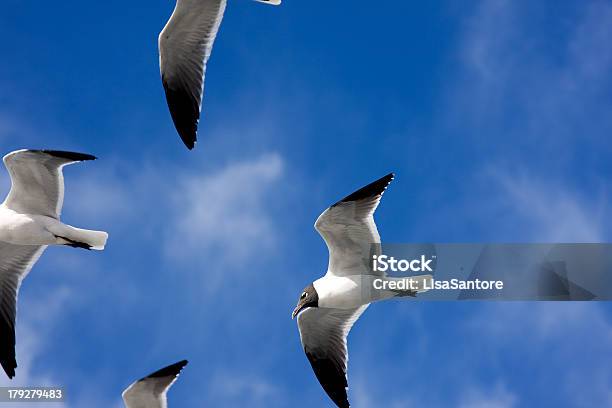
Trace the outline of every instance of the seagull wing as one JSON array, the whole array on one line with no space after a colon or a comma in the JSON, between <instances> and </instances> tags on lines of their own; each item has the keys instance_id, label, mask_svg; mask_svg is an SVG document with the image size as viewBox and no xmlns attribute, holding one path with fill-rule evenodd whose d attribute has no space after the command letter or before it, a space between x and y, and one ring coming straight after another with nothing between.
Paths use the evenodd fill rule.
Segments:
<instances>
[{"instance_id":1,"label":"seagull wing","mask_svg":"<svg viewBox=\"0 0 612 408\"><path fill-rule=\"evenodd\" d=\"M8 208L21 213L44 215L54 218L59 219L63 203L64 193L64 183L62 171L63 166L73 163L86 160L94 160L96 157L86 154L48 150L19 150L7 154L4 158L4 163L10 174L12 185L4 204Z\"/></svg>"},{"instance_id":2,"label":"seagull wing","mask_svg":"<svg viewBox=\"0 0 612 408\"><path fill-rule=\"evenodd\" d=\"M31 269L46 248L46 246L24 245L16 245L0 242L0 363L10 379L15 376L15 370L17 366L15 352L15 331L16 309L18 291L22 281Z\"/></svg>"},{"instance_id":3,"label":"seagull wing","mask_svg":"<svg viewBox=\"0 0 612 408\"><path fill-rule=\"evenodd\" d=\"M185 144L190 149L194 148L197 138L197 131L201 108L206 65L211 54L214 41L221 23L227 0L177 0L176 6L171 17L159 36L160 70L168 106L177 131Z\"/></svg>"},{"instance_id":4,"label":"seagull wing","mask_svg":"<svg viewBox=\"0 0 612 408\"><path fill-rule=\"evenodd\" d=\"M341 276L372 274L372 268L369 267L373 254L380 255L380 237L373 216L384 192L395 176L391 173L349 195L327 209L320 215L315 224L315 228L324 239L329 251L328 275Z\"/></svg>"},{"instance_id":5,"label":"seagull wing","mask_svg":"<svg viewBox=\"0 0 612 408\"><path fill-rule=\"evenodd\" d=\"M306 308L299 314L297 319L302 346L316 376L325 391L338 407L342 408L349 407L347 392L348 385L347 374L348 357L347 342L347 336L354 323L366 309L368 304L355 309Z\"/></svg>"},{"instance_id":6,"label":"seagull wing","mask_svg":"<svg viewBox=\"0 0 612 408\"><path fill-rule=\"evenodd\" d=\"M180 372L188 364L187 360L182 360L159 370L133 383L122 393L122 397L127 408L167 408L167 399L166 395L168 390L176 380Z\"/></svg>"}]
</instances>

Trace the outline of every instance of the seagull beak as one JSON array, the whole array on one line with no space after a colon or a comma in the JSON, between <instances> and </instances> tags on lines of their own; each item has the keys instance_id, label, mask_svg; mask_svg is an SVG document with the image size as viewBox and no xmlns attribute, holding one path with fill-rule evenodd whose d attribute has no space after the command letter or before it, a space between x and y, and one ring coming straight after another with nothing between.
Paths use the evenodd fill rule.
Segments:
<instances>
[{"instance_id":1,"label":"seagull beak","mask_svg":"<svg viewBox=\"0 0 612 408\"><path fill-rule=\"evenodd\" d=\"M299 305L293 310L292 315L292 319L294 319L300 311L301 310L301 306Z\"/></svg>"}]
</instances>

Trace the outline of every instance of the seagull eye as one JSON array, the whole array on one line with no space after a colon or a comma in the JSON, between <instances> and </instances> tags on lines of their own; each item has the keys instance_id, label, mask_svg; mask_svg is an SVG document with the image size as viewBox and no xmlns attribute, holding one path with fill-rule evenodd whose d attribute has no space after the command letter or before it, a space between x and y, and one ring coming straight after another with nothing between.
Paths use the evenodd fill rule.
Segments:
<instances>
[{"instance_id":1,"label":"seagull eye","mask_svg":"<svg viewBox=\"0 0 612 408\"><path fill-rule=\"evenodd\" d=\"M303 292L300 297L300 299L305 299L307 297L307 293L305 292Z\"/></svg>"}]
</instances>

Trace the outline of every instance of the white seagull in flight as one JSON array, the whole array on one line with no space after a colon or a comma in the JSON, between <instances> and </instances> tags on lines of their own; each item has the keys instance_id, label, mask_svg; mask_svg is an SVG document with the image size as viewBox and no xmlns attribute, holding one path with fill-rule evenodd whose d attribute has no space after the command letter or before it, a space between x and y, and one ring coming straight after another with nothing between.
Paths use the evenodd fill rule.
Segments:
<instances>
[{"instance_id":1,"label":"white seagull in flight","mask_svg":"<svg viewBox=\"0 0 612 408\"><path fill-rule=\"evenodd\" d=\"M182 360L159 370L133 383L126 389L122 392L122 397L127 408L167 408L167 390L171 387L178 377L181 371L187 364L188 360Z\"/></svg>"},{"instance_id":2,"label":"white seagull in flight","mask_svg":"<svg viewBox=\"0 0 612 408\"><path fill-rule=\"evenodd\" d=\"M9 194L0 207L0 363L9 378L14 378L17 365L15 353L15 331L16 307L18 292L21 283L48 245L64 245L87 249L103 250L109 235L105 232L79 229L62 223L60 217L64 196L64 184L62 170L65 165L87 160L95 160L94 156L78 153L48 150L18 150L6 155L3 160L9 172L12 184Z\"/></svg>"},{"instance_id":3,"label":"white seagull in flight","mask_svg":"<svg viewBox=\"0 0 612 408\"><path fill-rule=\"evenodd\" d=\"M176 129L184 143L190 150L194 148L197 137L197 132L200 115L204 85L204 76L215 38L222 20L227 0L177 0L174 12L159 36L158 42L160 58L160 69L167 102ZM265 4L279 5L282 0L256 0Z\"/></svg>"},{"instance_id":4,"label":"white seagull in flight","mask_svg":"<svg viewBox=\"0 0 612 408\"><path fill-rule=\"evenodd\" d=\"M403 279L388 277L380 272L374 272L370 265L373 255L381 255L380 238L373 216L384 191L393 179L394 174L389 174L360 189L328 208L320 215L315 224L316 229L326 242L329 252L329 263L326 275L318 279L304 289L293 312L292 317L296 316L303 348L316 376L326 393L339 408L349 407L347 392L348 385L347 374L348 355L347 344L347 336L354 323L372 302L399 296L415 296L417 292L424 292L424 282L431 279L431 275L412 276L414 291L373 290L374 279L392 280Z\"/></svg>"}]
</instances>

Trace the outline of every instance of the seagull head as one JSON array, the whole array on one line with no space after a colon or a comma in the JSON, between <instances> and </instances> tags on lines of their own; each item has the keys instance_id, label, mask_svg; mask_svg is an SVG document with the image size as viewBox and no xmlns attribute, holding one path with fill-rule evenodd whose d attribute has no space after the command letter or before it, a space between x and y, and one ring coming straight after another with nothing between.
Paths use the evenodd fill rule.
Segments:
<instances>
[{"instance_id":1,"label":"seagull head","mask_svg":"<svg viewBox=\"0 0 612 408\"><path fill-rule=\"evenodd\" d=\"M311 284L304 289L300 296L296 307L293 311L292 316L292 320L299 314L299 312L306 308L311 307L318 307L318 303L319 299L318 294L313 284Z\"/></svg>"}]
</instances>

